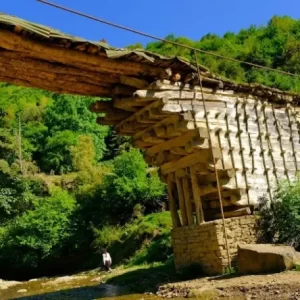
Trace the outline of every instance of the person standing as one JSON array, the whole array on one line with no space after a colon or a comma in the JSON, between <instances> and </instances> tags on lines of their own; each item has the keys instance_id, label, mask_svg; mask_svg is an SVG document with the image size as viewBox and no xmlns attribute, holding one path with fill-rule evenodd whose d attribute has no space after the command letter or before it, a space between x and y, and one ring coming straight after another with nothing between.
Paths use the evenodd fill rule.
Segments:
<instances>
[{"instance_id":1,"label":"person standing","mask_svg":"<svg viewBox=\"0 0 300 300\"><path fill-rule=\"evenodd\" d=\"M112 261L110 254L107 251L107 249L104 249L103 258L103 263L106 270L107 271L111 271L111 267Z\"/></svg>"}]
</instances>

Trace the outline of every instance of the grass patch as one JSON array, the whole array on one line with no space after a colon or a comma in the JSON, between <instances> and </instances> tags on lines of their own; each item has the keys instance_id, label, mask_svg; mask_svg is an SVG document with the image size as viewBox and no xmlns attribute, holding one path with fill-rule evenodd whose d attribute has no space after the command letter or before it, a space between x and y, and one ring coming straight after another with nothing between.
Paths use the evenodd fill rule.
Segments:
<instances>
[{"instance_id":1,"label":"grass patch","mask_svg":"<svg viewBox=\"0 0 300 300\"><path fill-rule=\"evenodd\" d=\"M174 265L171 261L167 263L157 263L138 266L127 268L120 269L109 275L105 278L107 283L121 286L125 286L133 292L140 293L151 292L155 292L159 285L165 284L173 282L180 280L180 276L175 271Z\"/></svg>"},{"instance_id":2,"label":"grass patch","mask_svg":"<svg viewBox=\"0 0 300 300\"><path fill-rule=\"evenodd\" d=\"M106 274L105 279L106 283L121 286L125 286L133 292L139 293L152 292L156 291L158 286L161 285L178 281L188 280L203 276L203 269L201 265L195 264L182 269L177 273L175 269L171 244L171 232L172 224L169 212L161 212L141 217L122 227L108 227L95 231L96 237L94 244L100 252L104 247L108 247L113 260L113 266L116 266L111 274Z\"/></svg>"},{"instance_id":3,"label":"grass patch","mask_svg":"<svg viewBox=\"0 0 300 300\"><path fill-rule=\"evenodd\" d=\"M300 271L300 265L296 265L294 270L296 271Z\"/></svg>"},{"instance_id":4,"label":"grass patch","mask_svg":"<svg viewBox=\"0 0 300 300\"><path fill-rule=\"evenodd\" d=\"M169 212L161 212L141 217L129 223L122 227L110 226L94 230L95 234L95 238L93 245L100 254L102 252L103 248L108 247L110 253L113 259L114 265L122 264L131 267L143 264L152 264L158 262L164 262L168 260L172 254L171 239L170 234L172 226L171 218Z\"/></svg>"},{"instance_id":5,"label":"grass patch","mask_svg":"<svg viewBox=\"0 0 300 300\"><path fill-rule=\"evenodd\" d=\"M237 272L236 268L232 267L226 267L223 273L223 275L233 275L237 274Z\"/></svg>"}]
</instances>

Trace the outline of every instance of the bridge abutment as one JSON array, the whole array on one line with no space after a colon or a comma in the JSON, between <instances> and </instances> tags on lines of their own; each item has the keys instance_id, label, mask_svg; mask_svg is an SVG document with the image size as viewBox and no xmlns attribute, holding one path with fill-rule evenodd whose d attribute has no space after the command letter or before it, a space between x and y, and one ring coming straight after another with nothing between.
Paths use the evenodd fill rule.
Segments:
<instances>
[{"instance_id":1,"label":"bridge abutment","mask_svg":"<svg viewBox=\"0 0 300 300\"><path fill-rule=\"evenodd\" d=\"M222 220L215 220L197 225L174 228L172 232L172 242L175 260L176 269L178 269L195 264L199 264L205 273L211 275L221 274L225 272L229 264ZM241 216L243 217L238 217L226 219L227 238L231 264L234 268L236 266L237 246L239 244L246 244L255 243L257 234L256 226L257 218L254 216Z\"/></svg>"}]
</instances>

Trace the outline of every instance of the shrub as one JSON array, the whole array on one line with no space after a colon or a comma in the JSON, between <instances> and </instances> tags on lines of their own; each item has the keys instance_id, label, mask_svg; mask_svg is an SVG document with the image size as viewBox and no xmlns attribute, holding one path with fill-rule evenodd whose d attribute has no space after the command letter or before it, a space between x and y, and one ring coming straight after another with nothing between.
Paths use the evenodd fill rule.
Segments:
<instances>
[{"instance_id":1,"label":"shrub","mask_svg":"<svg viewBox=\"0 0 300 300\"><path fill-rule=\"evenodd\" d=\"M279 186L272 203L270 204L264 199L262 199L262 203L260 209L260 222L259 220L260 237L263 242L287 244L299 249L300 247L300 181L295 181L291 183L282 182Z\"/></svg>"},{"instance_id":2,"label":"shrub","mask_svg":"<svg viewBox=\"0 0 300 300\"><path fill-rule=\"evenodd\" d=\"M71 225L72 215L76 207L74 199L65 191L56 191L51 197L41 199L39 204L34 210L30 210L13 220L4 228L2 228L0 239L0 257L1 265L9 265L10 268L18 268L22 267L33 268L38 267L40 262L51 257L58 257L67 240L72 236L73 230Z\"/></svg>"},{"instance_id":3,"label":"shrub","mask_svg":"<svg viewBox=\"0 0 300 300\"><path fill-rule=\"evenodd\" d=\"M106 226L100 229L94 229L95 239L92 245L97 251L102 251L104 247L108 247L114 261L114 263L125 262L129 265L137 265L147 263L160 262L164 262L171 256L172 252L170 234L171 226L171 218L169 212L159 213L151 214L145 217L137 219L129 223L122 227L112 226Z\"/></svg>"}]
</instances>

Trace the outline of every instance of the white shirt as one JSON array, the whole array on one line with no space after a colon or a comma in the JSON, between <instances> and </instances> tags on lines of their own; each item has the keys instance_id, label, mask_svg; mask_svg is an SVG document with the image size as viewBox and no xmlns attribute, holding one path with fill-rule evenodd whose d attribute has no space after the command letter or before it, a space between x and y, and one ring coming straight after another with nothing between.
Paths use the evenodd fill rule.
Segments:
<instances>
[{"instance_id":1,"label":"white shirt","mask_svg":"<svg viewBox=\"0 0 300 300\"><path fill-rule=\"evenodd\" d=\"M105 262L108 261L111 263L112 263L112 260L110 255L107 251L107 253L103 253L103 263L105 266Z\"/></svg>"}]
</instances>

